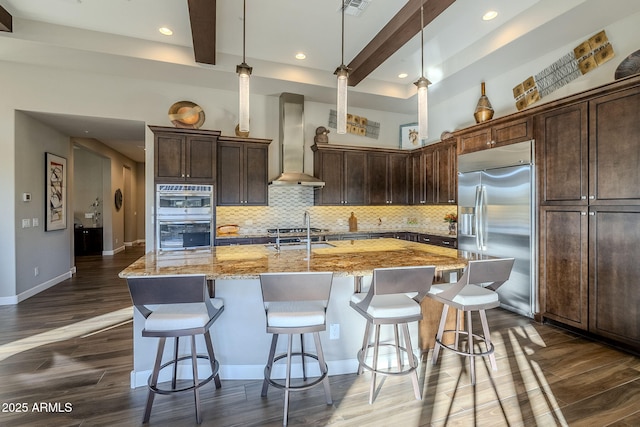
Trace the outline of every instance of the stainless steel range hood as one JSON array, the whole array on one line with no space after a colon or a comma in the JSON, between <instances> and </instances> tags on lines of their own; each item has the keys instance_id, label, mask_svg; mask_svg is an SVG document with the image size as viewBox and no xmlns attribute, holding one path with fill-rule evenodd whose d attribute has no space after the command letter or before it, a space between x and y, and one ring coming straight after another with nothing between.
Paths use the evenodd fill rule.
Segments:
<instances>
[{"instance_id":1,"label":"stainless steel range hood","mask_svg":"<svg viewBox=\"0 0 640 427\"><path fill-rule=\"evenodd\" d=\"M304 139L304 96L290 93L281 93L279 100L280 166L281 174L274 180L268 184L278 186L303 186L322 187L326 184L319 179L304 173L304 156L305 152Z\"/></svg>"}]
</instances>

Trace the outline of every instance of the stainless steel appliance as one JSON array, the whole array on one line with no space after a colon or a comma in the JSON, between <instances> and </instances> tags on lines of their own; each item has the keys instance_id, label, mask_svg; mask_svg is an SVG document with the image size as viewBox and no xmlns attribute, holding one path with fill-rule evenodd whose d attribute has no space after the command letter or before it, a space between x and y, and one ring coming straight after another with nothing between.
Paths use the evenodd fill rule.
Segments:
<instances>
[{"instance_id":1,"label":"stainless steel appliance","mask_svg":"<svg viewBox=\"0 0 640 427\"><path fill-rule=\"evenodd\" d=\"M531 317L537 312L536 245L535 182L533 158L534 140L458 156L458 249L490 256L516 258L510 279L498 291L503 308Z\"/></svg>"},{"instance_id":2,"label":"stainless steel appliance","mask_svg":"<svg viewBox=\"0 0 640 427\"><path fill-rule=\"evenodd\" d=\"M175 184L158 184L156 190L156 250L174 250L213 246L215 233L215 207L213 189L213 185Z\"/></svg>"}]
</instances>

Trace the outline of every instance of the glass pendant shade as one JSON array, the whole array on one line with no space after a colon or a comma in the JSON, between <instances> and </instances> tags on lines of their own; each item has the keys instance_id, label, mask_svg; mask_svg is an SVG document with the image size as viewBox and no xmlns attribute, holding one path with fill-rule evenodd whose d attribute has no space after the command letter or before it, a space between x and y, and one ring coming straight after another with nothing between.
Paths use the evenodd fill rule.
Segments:
<instances>
[{"instance_id":1,"label":"glass pendant shade","mask_svg":"<svg viewBox=\"0 0 640 427\"><path fill-rule=\"evenodd\" d=\"M427 139L428 135L428 91L427 87L429 82L426 78L422 77L415 83L418 89L418 134L420 140Z\"/></svg>"},{"instance_id":2,"label":"glass pendant shade","mask_svg":"<svg viewBox=\"0 0 640 427\"><path fill-rule=\"evenodd\" d=\"M239 79L239 132L249 132L250 130L249 126L250 94L250 77L252 68L244 63L237 66L237 71Z\"/></svg>"},{"instance_id":3,"label":"glass pendant shade","mask_svg":"<svg viewBox=\"0 0 640 427\"><path fill-rule=\"evenodd\" d=\"M346 134L347 114L347 92L348 74L348 70L343 64L336 70L337 80L337 121L336 126L338 134Z\"/></svg>"}]
</instances>

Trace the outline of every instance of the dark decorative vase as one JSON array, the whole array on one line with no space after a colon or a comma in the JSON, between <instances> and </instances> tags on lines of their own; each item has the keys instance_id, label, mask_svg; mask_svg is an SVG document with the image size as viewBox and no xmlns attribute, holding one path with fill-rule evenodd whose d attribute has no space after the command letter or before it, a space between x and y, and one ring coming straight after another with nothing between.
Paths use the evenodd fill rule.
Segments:
<instances>
[{"instance_id":1,"label":"dark decorative vase","mask_svg":"<svg viewBox=\"0 0 640 427\"><path fill-rule=\"evenodd\" d=\"M449 235L456 235L457 233L456 227L457 223L453 222L450 222L448 227L449 231Z\"/></svg>"},{"instance_id":2,"label":"dark decorative vase","mask_svg":"<svg viewBox=\"0 0 640 427\"><path fill-rule=\"evenodd\" d=\"M481 96L477 104L474 114L474 116L476 123L480 123L489 120L493 117L494 111L491 104L489 100L485 94L485 84L486 83L482 82L481 87Z\"/></svg>"}]
</instances>

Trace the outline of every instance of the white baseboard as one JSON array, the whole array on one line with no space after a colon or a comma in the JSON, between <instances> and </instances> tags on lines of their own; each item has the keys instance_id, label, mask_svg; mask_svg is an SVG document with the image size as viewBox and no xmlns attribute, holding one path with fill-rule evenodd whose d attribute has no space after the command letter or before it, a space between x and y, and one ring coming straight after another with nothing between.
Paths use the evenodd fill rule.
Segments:
<instances>
[{"instance_id":1,"label":"white baseboard","mask_svg":"<svg viewBox=\"0 0 640 427\"><path fill-rule=\"evenodd\" d=\"M0 297L0 305L14 305L51 287L67 279L71 278L75 271L75 266L70 271L62 274L23 292L18 295L6 297Z\"/></svg>"},{"instance_id":2,"label":"white baseboard","mask_svg":"<svg viewBox=\"0 0 640 427\"><path fill-rule=\"evenodd\" d=\"M126 249L125 245L123 245L110 251L103 251L102 254L104 256L114 255L118 253L126 250Z\"/></svg>"}]
</instances>

